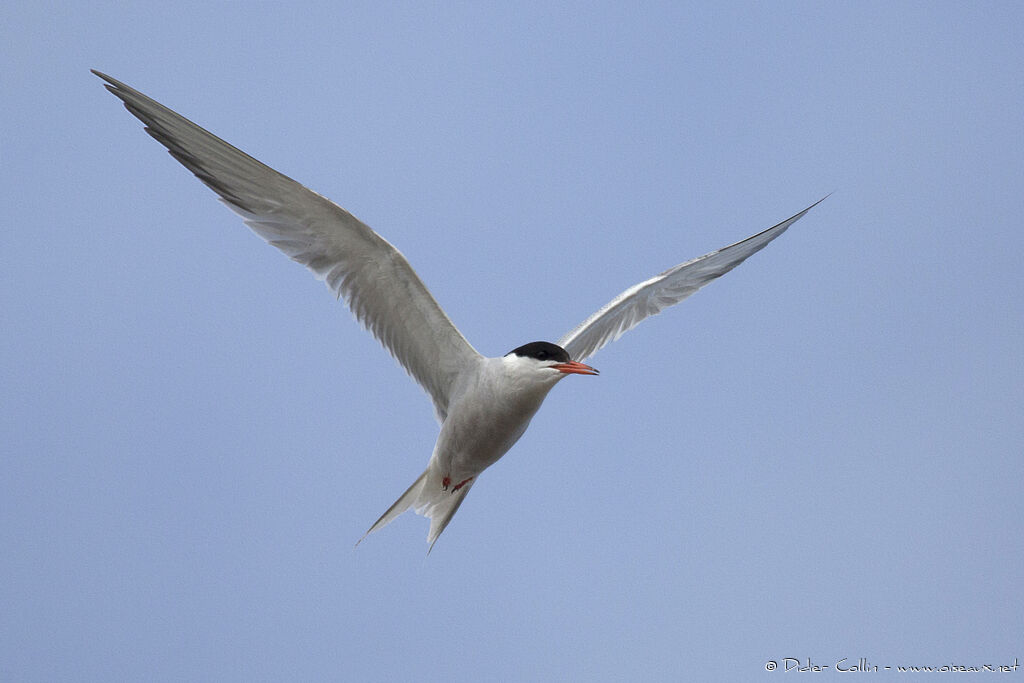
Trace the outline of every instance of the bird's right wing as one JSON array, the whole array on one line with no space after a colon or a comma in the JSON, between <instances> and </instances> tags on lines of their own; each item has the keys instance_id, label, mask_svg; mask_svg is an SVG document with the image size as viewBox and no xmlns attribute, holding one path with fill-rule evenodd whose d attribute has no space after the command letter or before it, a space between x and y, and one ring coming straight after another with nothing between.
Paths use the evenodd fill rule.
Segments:
<instances>
[{"instance_id":1,"label":"bird's right wing","mask_svg":"<svg viewBox=\"0 0 1024 683\"><path fill-rule=\"evenodd\" d=\"M349 306L356 318L372 333L432 397L439 421L446 417L452 386L461 367L479 356L446 315L401 253L383 238L338 205L267 166L129 86L94 70L107 83L106 88L124 102L126 108L146 125L146 131L169 150L170 154L206 184L261 237L307 268Z\"/></svg>"},{"instance_id":2,"label":"bird's right wing","mask_svg":"<svg viewBox=\"0 0 1024 683\"><path fill-rule=\"evenodd\" d=\"M624 291L566 335L558 342L575 361L582 361L647 318L682 301L713 280L723 275L763 248L825 198L786 220L751 237L669 269Z\"/></svg>"}]
</instances>

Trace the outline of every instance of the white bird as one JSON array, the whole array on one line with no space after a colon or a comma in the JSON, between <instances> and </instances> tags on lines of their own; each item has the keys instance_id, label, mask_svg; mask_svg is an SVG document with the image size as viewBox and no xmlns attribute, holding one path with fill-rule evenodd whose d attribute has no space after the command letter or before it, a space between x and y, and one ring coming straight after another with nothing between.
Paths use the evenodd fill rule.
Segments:
<instances>
[{"instance_id":1,"label":"white bird","mask_svg":"<svg viewBox=\"0 0 1024 683\"><path fill-rule=\"evenodd\" d=\"M569 374L597 375L599 371L581 362L647 318L675 305L767 245L822 200L782 222L747 239L676 266L627 289L555 343L540 341L525 344L500 357L485 357L476 351L455 327L401 253L377 233L336 204L260 162L140 92L100 72L93 70L154 138L210 188L261 237L313 272L338 297L344 299L353 313L431 397L441 429L426 469L362 537L378 530L410 508L432 520L427 539L430 550L482 472L504 455L521 437L549 391Z\"/></svg>"}]
</instances>

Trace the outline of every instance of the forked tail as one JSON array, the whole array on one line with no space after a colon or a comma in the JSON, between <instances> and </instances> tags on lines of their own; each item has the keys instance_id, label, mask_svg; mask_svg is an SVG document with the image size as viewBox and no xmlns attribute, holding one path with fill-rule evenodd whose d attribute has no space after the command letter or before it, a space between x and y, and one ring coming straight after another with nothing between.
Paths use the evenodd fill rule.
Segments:
<instances>
[{"instance_id":1,"label":"forked tail","mask_svg":"<svg viewBox=\"0 0 1024 683\"><path fill-rule=\"evenodd\" d=\"M450 487L446 490L439 476L428 468L369 529L356 545L370 534L384 527L411 507L416 513L432 519L427 541L430 545L429 553L437 539L449 523L471 488L473 480L469 480L455 490Z\"/></svg>"}]
</instances>

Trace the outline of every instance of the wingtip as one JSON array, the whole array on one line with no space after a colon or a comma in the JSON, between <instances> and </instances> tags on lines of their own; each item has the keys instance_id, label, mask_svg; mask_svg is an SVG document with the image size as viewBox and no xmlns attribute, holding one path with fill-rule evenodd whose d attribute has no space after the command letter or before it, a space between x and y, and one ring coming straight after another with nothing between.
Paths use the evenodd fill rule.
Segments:
<instances>
[{"instance_id":1,"label":"wingtip","mask_svg":"<svg viewBox=\"0 0 1024 683\"><path fill-rule=\"evenodd\" d=\"M813 208L827 199L837 190L832 190L825 195L820 199L812 204L808 209L809 210Z\"/></svg>"},{"instance_id":2,"label":"wingtip","mask_svg":"<svg viewBox=\"0 0 1024 683\"><path fill-rule=\"evenodd\" d=\"M792 217L781 223L779 225L783 223L790 223L794 222L805 215L818 205L831 196L835 192L833 190ZM777 225L769 229L774 229Z\"/></svg>"},{"instance_id":3,"label":"wingtip","mask_svg":"<svg viewBox=\"0 0 1024 683\"><path fill-rule=\"evenodd\" d=\"M125 97L121 94L126 91L133 91L130 87L108 75L95 69L90 69L90 72L104 81L104 87L110 92L124 101ZM126 106L128 106L126 101Z\"/></svg>"}]
</instances>

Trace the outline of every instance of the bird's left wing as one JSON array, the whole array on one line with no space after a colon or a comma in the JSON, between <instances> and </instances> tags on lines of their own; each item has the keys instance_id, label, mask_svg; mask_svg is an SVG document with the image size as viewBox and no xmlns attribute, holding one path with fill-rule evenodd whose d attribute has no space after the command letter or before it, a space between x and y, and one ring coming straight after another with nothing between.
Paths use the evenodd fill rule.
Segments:
<instances>
[{"instance_id":1,"label":"bird's left wing","mask_svg":"<svg viewBox=\"0 0 1024 683\"><path fill-rule=\"evenodd\" d=\"M558 342L575 361L582 361L647 318L682 301L713 280L723 275L763 248L824 199L822 199L786 220L751 237L669 269L624 291L566 335Z\"/></svg>"},{"instance_id":2,"label":"bird's left wing","mask_svg":"<svg viewBox=\"0 0 1024 683\"><path fill-rule=\"evenodd\" d=\"M94 70L107 84L107 89L123 101L127 109L146 125L146 131L169 150L170 154L206 184L261 237L307 268L348 304L355 317L374 335L432 397L438 419L444 421L458 371L479 356L439 306L403 255L382 237L338 205L267 166L133 88Z\"/></svg>"}]
</instances>

